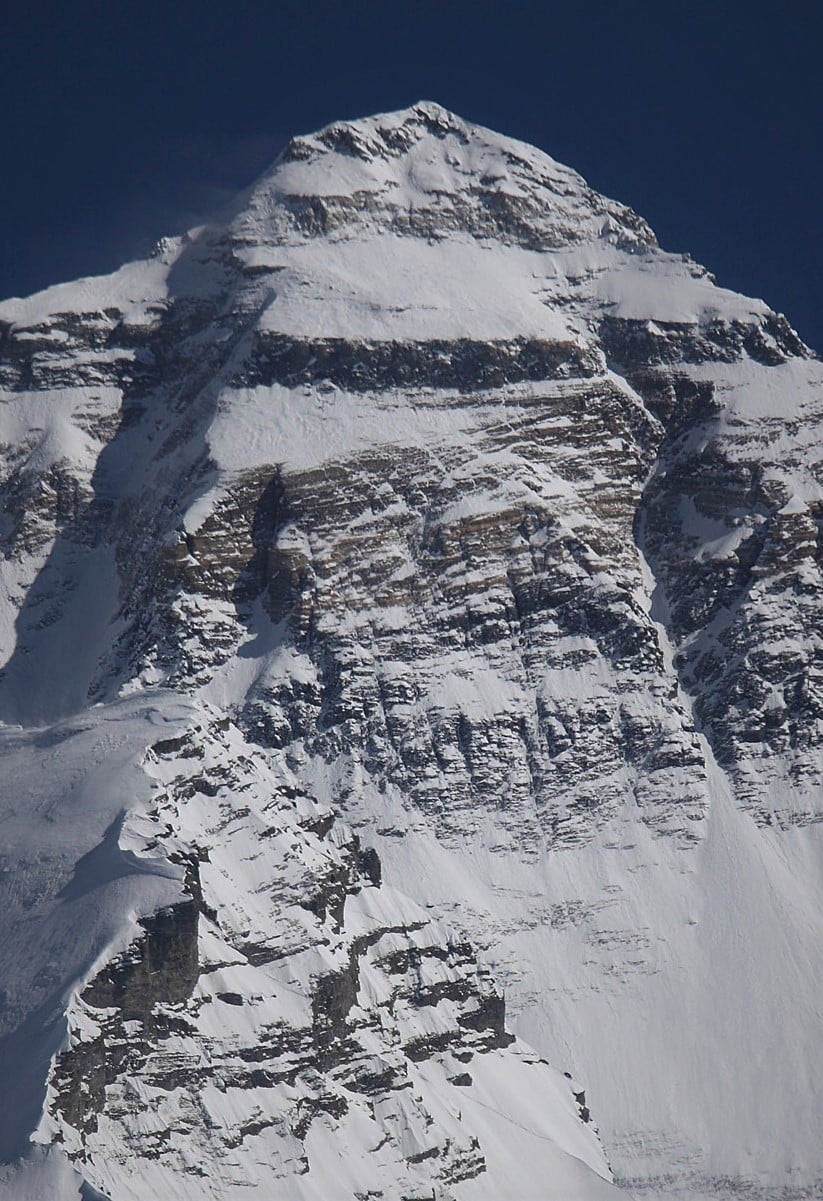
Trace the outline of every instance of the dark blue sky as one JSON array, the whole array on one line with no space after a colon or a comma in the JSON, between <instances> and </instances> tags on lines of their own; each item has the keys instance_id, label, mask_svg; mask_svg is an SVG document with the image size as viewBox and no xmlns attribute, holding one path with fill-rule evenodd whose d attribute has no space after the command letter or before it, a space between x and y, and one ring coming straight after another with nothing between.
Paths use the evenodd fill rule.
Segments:
<instances>
[{"instance_id":1,"label":"dark blue sky","mask_svg":"<svg viewBox=\"0 0 823 1201\"><path fill-rule=\"evenodd\" d=\"M808 342L823 352L823 251L820 239L823 91L823 7L818 0L676 2L466 2L370 3L150 0L20 3L0 29L0 96L3 112L1 214L6 246L0 265L0 295L23 294L63 279L108 270L165 234L197 222L269 164L288 137L340 118L403 107L421 98L436 100L464 116L535 144L582 172L596 188L634 206L652 224L667 249L690 251L727 286L759 296L786 313Z\"/></svg>"}]
</instances>

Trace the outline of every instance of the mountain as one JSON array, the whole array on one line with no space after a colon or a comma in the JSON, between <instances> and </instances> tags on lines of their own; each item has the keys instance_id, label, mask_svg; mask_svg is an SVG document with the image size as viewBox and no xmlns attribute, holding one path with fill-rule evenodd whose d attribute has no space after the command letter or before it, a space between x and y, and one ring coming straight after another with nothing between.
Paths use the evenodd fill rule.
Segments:
<instances>
[{"instance_id":1,"label":"mountain","mask_svg":"<svg viewBox=\"0 0 823 1201\"><path fill-rule=\"evenodd\" d=\"M292 142L222 221L160 243L150 259L0 306L2 833L0 1196L119 1201L219 1198L596 1201L629 1189L640 1197L795 1199L823 1195L821 987L823 366L780 315L722 288L689 257L662 252L646 222L540 152L423 102L404 112L337 124Z\"/></svg>"}]
</instances>

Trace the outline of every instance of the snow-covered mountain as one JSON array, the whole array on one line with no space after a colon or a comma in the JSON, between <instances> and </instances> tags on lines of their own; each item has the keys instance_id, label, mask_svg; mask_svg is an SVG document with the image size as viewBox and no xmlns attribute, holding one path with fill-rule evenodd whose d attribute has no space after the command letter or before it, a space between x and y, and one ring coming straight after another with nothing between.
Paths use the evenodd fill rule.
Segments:
<instances>
[{"instance_id":1,"label":"snow-covered mountain","mask_svg":"<svg viewBox=\"0 0 823 1201\"><path fill-rule=\"evenodd\" d=\"M643 1197L795 1199L823 1195L821 953L823 942L823 608L823 365L765 304L724 291L690 258L663 253L645 222L542 153L427 104L298 137L222 222L160 244L150 259L0 306L2 546L0 729L2 752L0 1195L17 1198L234 1198L596 1201L628 1188Z\"/></svg>"}]
</instances>

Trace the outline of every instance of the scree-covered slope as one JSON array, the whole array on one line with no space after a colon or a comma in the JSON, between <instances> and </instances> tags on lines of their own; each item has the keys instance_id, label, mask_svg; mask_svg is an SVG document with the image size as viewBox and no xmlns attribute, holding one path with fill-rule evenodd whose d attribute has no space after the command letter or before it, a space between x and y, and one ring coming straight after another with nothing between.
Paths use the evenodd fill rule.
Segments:
<instances>
[{"instance_id":1,"label":"scree-covered slope","mask_svg":"<svg viewBox=\"0 0 823 1201\"><path fill-rule=\"evenodd\" d=\"M725 291L687 257L663 253L646 223L540 152L425 104L298 137L221 222L160 243L151 259L0 306L0 487L3 495L0 636L2 931L0 935L0 1196L117 1201L218 1198L588 1201L617 1195L791 1201L823 1191L821 973L823 366L768 306Z\"/></svg>"}]
</instances>

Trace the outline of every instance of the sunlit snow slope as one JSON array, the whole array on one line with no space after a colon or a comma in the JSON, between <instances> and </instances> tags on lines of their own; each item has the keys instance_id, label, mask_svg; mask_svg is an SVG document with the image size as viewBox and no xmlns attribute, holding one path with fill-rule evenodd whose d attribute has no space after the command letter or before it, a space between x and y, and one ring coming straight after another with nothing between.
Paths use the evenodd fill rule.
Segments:
<instances>
[{"instance_id":1,"label":"sunlit snow slope","mask_svg":"<svg viewBox=\"0 0 823 1201\"><path fill-rule=\"evenodd\" d=\"M159 245L152 259L0 306L3 591L0 595L2 854L0 1195L142 1201L154 1198L592 1199L618 1195L611 1178L642 1196L785 1200L823 1194L821 974L823 367L779 315L721 288L690 259L661 252L646 223L546 156L427 103L295 139L222 222Z\"/></svg>"}]
</instances>

